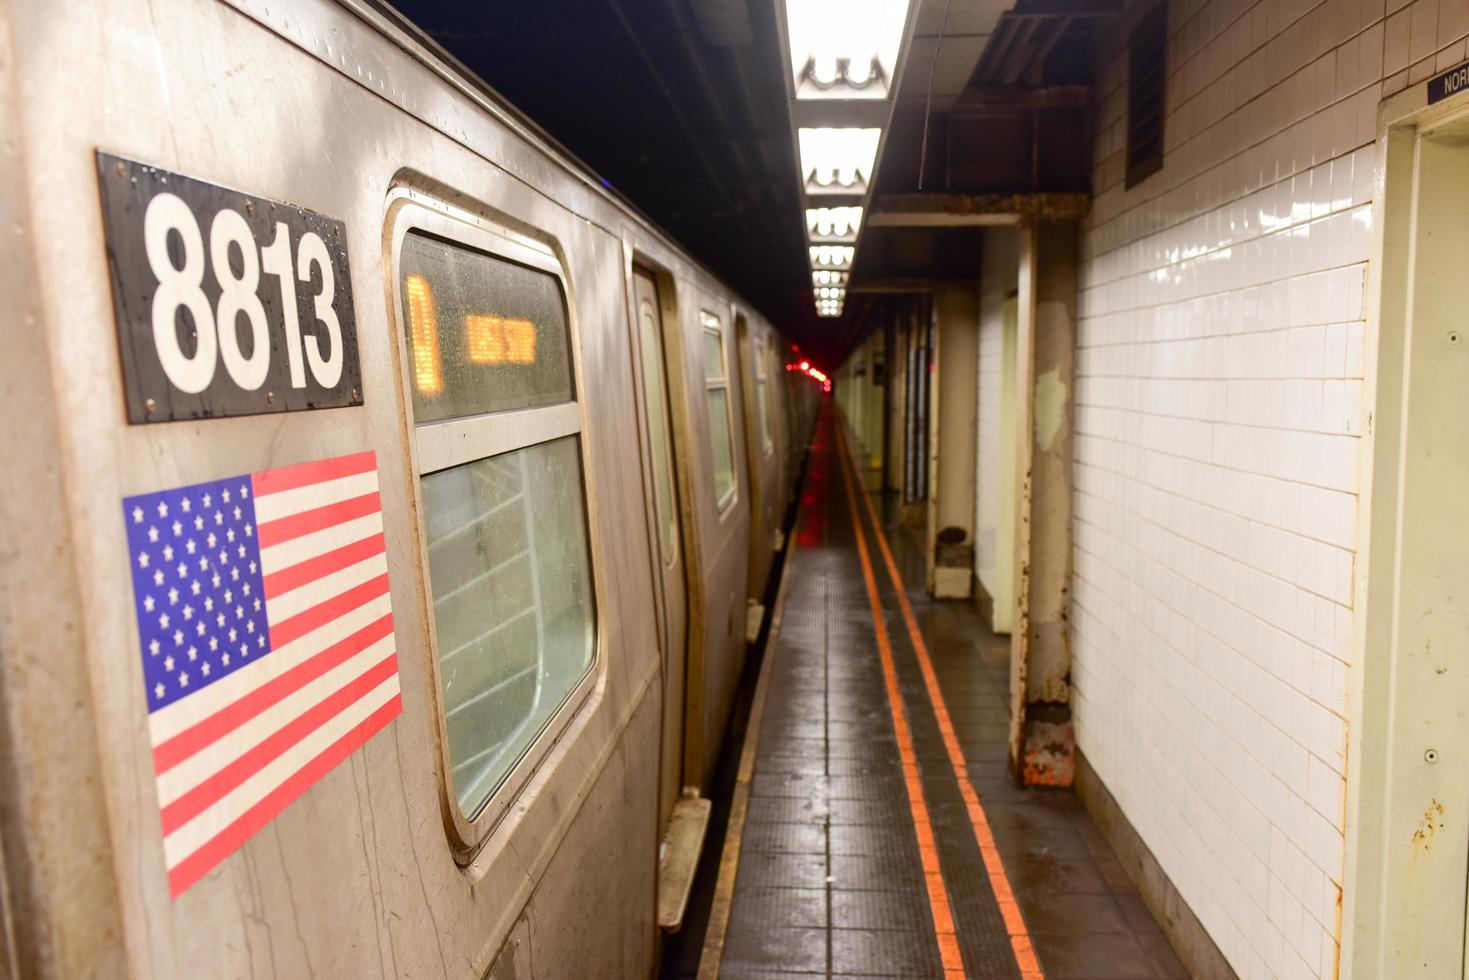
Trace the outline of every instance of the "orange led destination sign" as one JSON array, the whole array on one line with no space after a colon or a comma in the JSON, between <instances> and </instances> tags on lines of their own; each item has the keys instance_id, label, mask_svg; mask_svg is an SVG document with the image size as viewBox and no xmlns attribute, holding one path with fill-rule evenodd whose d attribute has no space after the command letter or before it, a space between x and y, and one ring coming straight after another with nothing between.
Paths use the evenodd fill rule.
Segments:
<instances>
[{"instance_id":1,"label":"orange led destination sign","mask_svg":"<svg viewBox=\"0 0 1469 980\"><path fill-rule=\"evenodd\" d=\"M469 313L465 318L465 354L469 363L477 365L534 365L537 360L537 328L529 319ZM419 393L432 396L442 393L444 384L437 317L433 288L427 277L415 274L405 277L405 294L409 323L413 383Z\"/></svg>"},{"instance_id":2,"label":"orange led destination sign","mask_svg":"<svg viewBox=\"0 0 1469 980\"><path fill-rule=\"evenodd\" d=\"M412 364L415 386L421 394L437 395L444 389L438 338L438 328L432 288L425 276L409 275L406 281L406 294L409 312L412 353Z\"/></svg>"},{"instance_id":3,"label":"orange led destination sign","mask_svg":"<svg viewBox=\"0 0 1469 980\"><path fill-rule=\"evenodd\" d=\"M465 319L469 360L476 364L534 364L536 360L536 328L532 322L524 319L482 315L467 315Z\"/></svg>"}]
</instances>

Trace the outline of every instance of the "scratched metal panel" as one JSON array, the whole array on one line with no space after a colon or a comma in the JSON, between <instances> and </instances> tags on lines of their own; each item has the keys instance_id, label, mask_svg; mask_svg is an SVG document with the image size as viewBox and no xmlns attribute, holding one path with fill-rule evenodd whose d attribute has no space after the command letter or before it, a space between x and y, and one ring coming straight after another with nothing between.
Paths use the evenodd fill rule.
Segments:
<instances>
[{"instance_id":1,"label":"scratched metal panel","mask_svg":"<svg viewBox=\"0 0 1469 980\"><path fill-rule=\"evenodd\" d=\"M610 204L591 202L556 168L341 4L312 0L251 15L208 0L58 0L8 9L0 28L26 95L16 141L26 173L4 192L16 215L47 215L34 239L36 267L18 317L46 355L25 360L52 377L57 419L45 466L64 476L35 508L52 507L77 585L63 587L79 612L8 635L0 654L8 673L43 628L69 674L61 717L83 714L96 727L38 727L21 763L89 789L86 804L37 827L35 840L51 866L79 853L113 882L63 878L46 897L63 932L48 940L28 921L26 940L88 946L105 974L166 977L267 976L483 975L523 914L538 924L545 949L571 934L544 883L597 860L594 910L615 909L560 948L615 965L616 975L648 975L653 967L652 885L657 845L647 814L656 804L654 781L641 776L656 751L657 652L639 468L624 464L638 452L617 238L607 232ZM598 692L548 753L532 793L524 794L470 866L458 866L443 832L434 749L434 700L412 498L413 473L401 411L402 331L385 293L384 209L392 188L404 186L534 231L564 258L579 336L588 485L598 548L602 651ZM166 892L154 778L136 659L115 656L136 639L121 578L128 563L116 502L130 493L363 449L377 451L405 713L175 903ZM290 412L127 425L95 155L98 146L330 215L344 228L365 401L356 412ZM383 89L462 121L446 134L384 100ZM527 163L514 175L487 158L500 155Z\"/></svg>"}]
</instances>

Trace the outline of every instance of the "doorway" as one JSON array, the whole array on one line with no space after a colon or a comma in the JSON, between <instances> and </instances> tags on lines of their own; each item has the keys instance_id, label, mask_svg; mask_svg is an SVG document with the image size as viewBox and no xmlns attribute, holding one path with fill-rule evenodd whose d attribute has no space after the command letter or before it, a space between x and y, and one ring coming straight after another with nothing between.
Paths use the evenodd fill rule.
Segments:
<instances>
[{"instance_id":1,"label":"doorway","mask_svg":"<svg viewBox=\"0 0 1469 980\"><path fill-rule=\"evenodd\" d=\"M684 710L687 640L687 604L684 549L681 542L677 481L674 465L673 429L670 418L668 373L663 340L664 309L660 300L659 287L652 274L639 267L634 267L634 288L642 380L644 432L651 458L660 631L663 672L663 702L659 796L659 828L666 827L681 793L685 734Z\"/></svg>"},{"instance_id":2,"label":"doorway","mask_svg":"<svg viewBox=\"0 0 1469 980\"><path fill-rule=\"evenodd\" d=\"M1469 97L1427 107L1423 86L1385 102L1379 118L1387 121L1378 142L1379 189L1373 212L1376 238L1367 295L1376 299L1367 331L1363 438L1351 665L1343 948L1343 976L1463 976L1466 959L1466 887L1469 883L1469 524L1464 503L1469 491L1469 281L1462 269L1469 247Z\"/></svg>"}]
</instances>

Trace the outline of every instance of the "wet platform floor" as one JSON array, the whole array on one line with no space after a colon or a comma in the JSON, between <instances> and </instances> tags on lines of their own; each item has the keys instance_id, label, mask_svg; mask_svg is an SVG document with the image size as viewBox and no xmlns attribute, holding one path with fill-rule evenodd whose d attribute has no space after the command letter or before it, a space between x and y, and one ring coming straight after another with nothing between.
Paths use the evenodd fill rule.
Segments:
<instances>
[{"instance_id":1,"label":"wet platform floor","mask_svg":"<svg viewBox=\"0 0 1469 980\"><path fill-rule=\"evenodd\" d=\"M924 648L913 641L873 521L880 509L861 503L858 470L844 461L845 442L831 410L818 425L796 528L781 627L767 652L769 676L735 882L718 974L731 980L787 977L1167 978L1188 976L1097 828L1071 791L1018 788L1006 773L1008 638L990 634L972 603L931 601L925 594L923 553L913 533L879 518ZM922 664L925 656L949 721L947 741ZM882 625L875 621L869 590L876 588Z\"/></svg>"}]
</instances>

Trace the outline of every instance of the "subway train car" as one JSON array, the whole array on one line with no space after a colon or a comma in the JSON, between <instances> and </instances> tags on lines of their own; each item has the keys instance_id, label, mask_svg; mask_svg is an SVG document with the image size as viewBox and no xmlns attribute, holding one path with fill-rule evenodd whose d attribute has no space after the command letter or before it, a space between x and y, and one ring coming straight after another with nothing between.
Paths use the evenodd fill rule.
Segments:
<instances>
[{"instance_id":1,"label":"subway train car","mask_svg":"<svg viewBox=\"0 0 1469 980\"><path fill-rule=\"evenodd\" d=\"M0 191L7 245L0 281L10 301L0 379L9 410L0 494L0 961L19 976L540 976L649 976L681 905L668 865L697 851L712 772L820 390L785 371L790 347L774 326L391 10L367 0L59 0L0 8Z\"/></svg>"}]
</instances>

